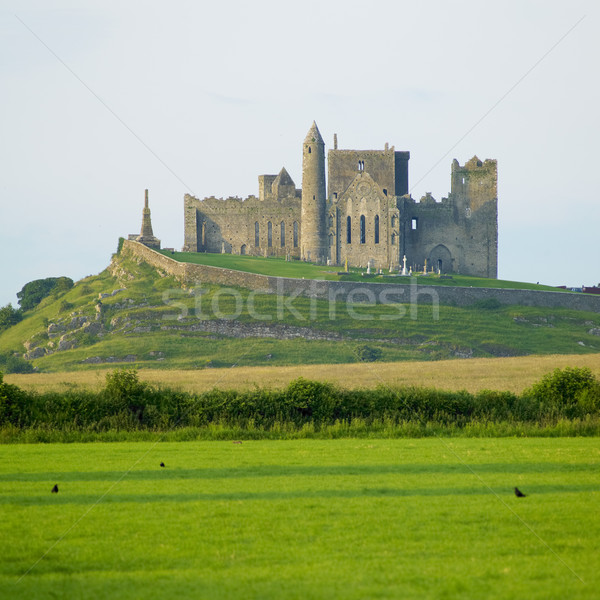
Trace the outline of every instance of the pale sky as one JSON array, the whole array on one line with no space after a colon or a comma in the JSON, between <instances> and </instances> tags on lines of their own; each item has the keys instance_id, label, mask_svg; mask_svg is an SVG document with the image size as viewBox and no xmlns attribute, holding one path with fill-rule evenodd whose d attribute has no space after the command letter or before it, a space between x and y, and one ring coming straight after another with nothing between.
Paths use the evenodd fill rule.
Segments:
<instances>
[{"instance_id":1,"label":"pale sky","mask_svg":"<svg viewBox=\"0 0 600 600\"><path fill-rule=\"evenodd\" d=\"M0 4L0 233L0 306L16 301L16 292L33 279L66 275L76 280L106 268L121 236L139 232L145 187L149 189L154 232L164 245L180 249L183 243L183 195L244 197L258 193L258 175L286 168L299 188L301 184L301 142L315 119L329 149L337 132L340 148L383 149L385 143L410 152L409 185L415 199L430 191L438 200L449 193L452 158L463 164L473 156L498 159L499 217L499 278L554 284L594 285L600 282L598 239L600 208L597 182L600 130L599 25L597 4L590 1L510 2L361 0L133 2L2 0Z\"/></svg>"}]
</instances>

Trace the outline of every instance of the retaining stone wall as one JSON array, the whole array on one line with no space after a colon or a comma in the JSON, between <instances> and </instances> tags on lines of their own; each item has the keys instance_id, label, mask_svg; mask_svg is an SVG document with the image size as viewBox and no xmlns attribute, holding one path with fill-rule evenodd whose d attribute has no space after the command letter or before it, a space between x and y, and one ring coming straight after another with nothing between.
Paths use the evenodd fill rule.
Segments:
<instances>
[{"instance_id":1,"label":"retaining stone wall","mask_svg":"<svg viewBox=\"0 0 600 600\"><path fill-rule=\"evenodd\" d=\"M487 288L473 288L442 286L431 286L389 283L371 283L310 280L268 276L209 266L178 262L137 242L124 240L123 252L128 252L142 259L149 264L173 276L182 283L189 285L206 283L246 288L263 292L294 296L303 296L342 302L349 300L355 302L402 303L416 302L422 304L432 304L437 297L439 304L466 307L483 300L495 299L503 305L518 305L600 312L600 295L592 295L562 292Z\"/></svg>"}]
</instances>

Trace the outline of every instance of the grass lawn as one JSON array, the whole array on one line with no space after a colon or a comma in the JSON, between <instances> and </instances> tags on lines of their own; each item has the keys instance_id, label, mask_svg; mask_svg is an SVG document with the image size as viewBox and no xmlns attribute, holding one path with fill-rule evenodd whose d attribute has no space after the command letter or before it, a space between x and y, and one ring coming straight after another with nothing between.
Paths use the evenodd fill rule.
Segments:
<instances>
[{"instance_id":1,"label":"grass lawn","mask_svg":"<svg viewBox=\"0 0 600 600\"><path fill-rule=\"evenodd\" d=\"M600 450L594 438L350 440L328 441L143 443L18 445L2 446L0 465L1 538L4 542L0 573L0 597L13 598L324 598L592 598L600 583L597 543L599 536ZM518 500L511 491L517 485L529 495ZM60 486L59 494L49 493L55 482Z\"/></svg>"},{"instance_id":2,"label":"grass lawn","mask_svg":"<svg viewBox=\"0 0 600 600\"><path fill-rule=\"evenodd\" d=\"M349 272L345 274L343 266L323 266L296 260L288 261L282 258L269 257L269 258L228 254L180 252L174 252L162 250L160 253L181 262L199 264L280 277L335 280L362 282L366 281L384 283L410 283L409 278L389 277L389 273L386 269L383 276L366 276L366 268L349 268ZM442 279L434 274L422 276L415 272L419 285L440 285L466 287L480 287L522 289L554 291L565 291L554 287L526 282L520 282L485 278L454 274L449 278Z\"/></svg>"}]
</instances>

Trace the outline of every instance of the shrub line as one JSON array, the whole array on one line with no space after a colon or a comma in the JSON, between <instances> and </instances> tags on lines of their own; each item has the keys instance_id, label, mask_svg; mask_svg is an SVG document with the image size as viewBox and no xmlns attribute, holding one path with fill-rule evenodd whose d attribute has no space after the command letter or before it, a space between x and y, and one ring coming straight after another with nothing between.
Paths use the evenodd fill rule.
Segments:
<instances>
[{"instance_id":1,"label":"shrub line","mask_svg":"<svg viewBox=\"0 0 600 600\"><path fill-rule=\"evenodd\" d=\"M245 391L216 389L197 394L150 386L140 380L136 369L117 369L107 374L105 388L99 391L77 391L35 393L4 383L0 372L0 443L140 440L155 439L160 435L164 440L215 439L330 439L346 437L424 437L591 436L600 435L600 384L588 368L567 368L550 373L520 395L509 392L484 390L474 394L416 387L405 387L346 390L330 383L297 378L281 391L263 387Z\"/></svg>"}]
</instances>

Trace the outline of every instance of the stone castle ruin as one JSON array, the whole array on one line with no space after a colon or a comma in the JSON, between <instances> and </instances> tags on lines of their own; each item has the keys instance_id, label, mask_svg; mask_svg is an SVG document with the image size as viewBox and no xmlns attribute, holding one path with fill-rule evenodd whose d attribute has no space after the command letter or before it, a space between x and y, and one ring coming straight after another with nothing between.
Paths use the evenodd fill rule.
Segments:
<instances>
[{"instance_id":1,"label":"stone castle ruin","mask_svg":"<svg viewBox=\"0 0 600 600\"><path fill-rule=\"evenodd\" d=\"M417 202L409 195L408 172L409 152L396 150L386 144L384 150L343 150L337 148L337 134L327 156L327 186L325 174L325 144L314 121L302 145L302 189L298 189L284 167L277 175L259 175L259 197L219 199L212 197L201 200L189 195L184 198L185 226L184 251L284 257L320 263L398 270L406 263L414 269L497 278L497 161L487 159L482 162L475 156L462 167L455 158L452 164L451 190L447 198L437 201L428 193Z\"/></svg>"}]
</instances>

